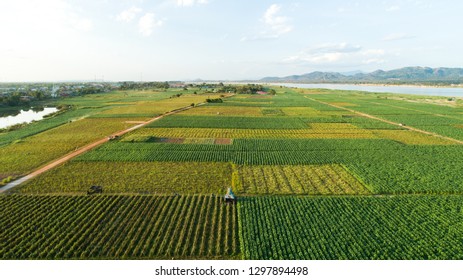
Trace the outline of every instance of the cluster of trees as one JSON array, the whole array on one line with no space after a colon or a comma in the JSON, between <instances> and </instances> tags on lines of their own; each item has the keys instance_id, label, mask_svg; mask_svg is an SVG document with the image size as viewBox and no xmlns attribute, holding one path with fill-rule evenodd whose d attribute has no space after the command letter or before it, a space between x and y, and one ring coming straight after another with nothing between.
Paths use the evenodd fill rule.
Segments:
<instances>
[{"instance_id":1,"label":"cluster of trees","mask_svg":"<svg viewBox=\"0 0 463 280\"><path fill-rule=\"evenodd\" d=\"M124 82L120 85L120 89L123 90L145 89L150 89L154 88L159 89L168 89L170 86L168 82L145 82L141 83L135 82Z\"/></svg>"},{"instance_id":2,"label":"cluster of trees","mask_svg":"<svg viewBox=\"0 0 463 280\"><path fill-rule=\"evenodd\" d=\"M178 93L178 94L173 95L168 98L174 98L179 97L183 95L182 93Z\"/></svg>"},{"instance_id":3,"label":"cluster of trees","mask_svg":"<svg viewBox=\"0 0 463 280\"><path fill-rule=\"evenodd\" d=\"M265 89L262 85L256 84L245 84L247 85L230 84L226 85L221 82L217 84L211 84L213 83L208 84L204 83L196 85L200 90L205 89L207 93L208 92L226 93L247 94L255 94L260 91L265 91ZM194 85L189 85L192 86Z\"/></svg>"},{"instance_id":4,"label":"cluster of trees","mask_svg":"<svg viewBox=\"0 0 463 280\"><path fill-rule=\"evenodd\" d=\"M15 106L28 105L31 100L42 100L46 98L47 96L46 92L42 90L38 90L34 91L19 91L6 95L0 96L0 104L6 106Z\"/></svg>"},{"instance_id":5,"label":"cluster of trees","mask_svg":"<svg viewBox=\"0 0 463 280\"><path fill-rule=\"evenodd\" d=\"M16 93L11 94L6 96L0 96L0 102L2 105L13 106L17 106L21 105L21 94L16 92Z\"/></svg>"},{"instance_id":6,"label":"cluster of trees","mask_svg":"<svg viewBox=\"0 0 463 280\"><path fill-rule=\"evenodd\" d=\"M28 106L35 101L40 101L59 96L78 96L106 92L114 90L115 86L107 83L103 84L83 83L78 84L76 83L62 83L56 88L49 83L39 83L37 84L2 84L3 89L0 89L0 106Z\"/></svg>"},{"instance_id":7,"label":"cluster of trees","mask_svg":"<svg viewBox=\"0 0 463 280\"><path fill-rule=\"evenodd\" d=\"M264 89L262 85L252 84L248 84L246 85L224 85L218 88L217 87L217 92L231 93L244 94L255 94L259 91L263 91Z\"/></svg>"},{"instance_id":8,"label":"cluster of trees","mask_svg":"<svg viewBox=\"0 0 463 280\"><path fill-rule=\"evenodd\" d=\"M22 89L16 84L7 86L16 87L15 91L0 95L0 106L28 106L33 101L43 100L52 97L52 89L50 84L41 84L21 85ZM184 91L191 87L199 87L200 90L206 90L206 93L210 92L219 93L254 94L260 91L265 91L269 94L276 94L275 90L271 89L265 89L262 85L256 84L236 85L224 85L223 83L211 84L202 83L194 85L190 84L184 86ZM54 96L75 96L100 93L109 91L117 88L117 86L108 84L96 85L89 83L84 84L62 84L57 91L53 91ZM129 90L158 89L167 90L170 86L169 82L136 82L126 81L119 85L119 90ZM171 97L179 97L178 93L177 95Z\"/></svg>"},{"instance_id":9,"label":"cluster of trees","mask_svg":"<svg viewBox=\"0 0 463 280\"><path fill-rule=\"evenodd\" d=\"M106 92L109 90L106 88L102 87L88 86L90 87L85 87L77 89L76 92L77 95L81 95L94 94L99 93Z\"/></svg>"},{"instance_id":10,"label":"cluster of trees","mask_svg":"<svg viewBox=\"0 0 463 280\"><path fill-rule=\"evenodd\" d=\"M206 98L206 102L209 103L223 103L223 100L221 98L217 98L213 99L208 98L207 100Z\"/></svg>"},{"instance_id":11,"label":"cluster of trees","mask_svg":"<svg viewBox=\"0 0 463 280\"><path fill-rule=\"evenodd\" d=\"M212 85L216 88L216 92L225 93L247 94L255 94L260 91L265 91L265 89L262 85L256 84L236 85L225 85L222 83L220 83L216 85ZM270 88L269 93L272 91ZM274 90L273 90L273 94L275 94Z\"/></svg>"}]
</instances>

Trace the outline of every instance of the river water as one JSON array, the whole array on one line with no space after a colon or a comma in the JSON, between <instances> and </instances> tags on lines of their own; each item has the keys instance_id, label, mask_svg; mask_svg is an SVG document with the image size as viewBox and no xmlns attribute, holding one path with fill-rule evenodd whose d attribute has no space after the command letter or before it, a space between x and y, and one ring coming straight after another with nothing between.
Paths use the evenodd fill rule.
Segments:
<instances>
[{"instance_id":1,"label":"river water","mask_svg":"<svg viewBox=\"0 0 463 280\"><path fill-rule=\"evenodd\" d=\"M58 111L58 109L53 107L48 107L50 108L43 108L43 110L33 110L32 108L28 110L20 110L19 114L4 117L0 117L0 129L8 127L14 125L22 123L29 123L33 121L35 121L42 120L44 116Z\"/></svg>"},{"instance_id":2,"label":"river water","mask_svg":"<svg viewBox=\"0 0 463 280\"><path fill-rule=\"evenodd\" d=\"M365 91L370 92L393 93L403 94L426 95L432 96L455 97L463 97L463 88L437 87L404 86L392 86L370 85L361 85L339 84L307 84L285 83L278 83L274 85L279 85L288 87L309 88L322 88L327 89L346 90Z\"/></svg>"}]
</instances>

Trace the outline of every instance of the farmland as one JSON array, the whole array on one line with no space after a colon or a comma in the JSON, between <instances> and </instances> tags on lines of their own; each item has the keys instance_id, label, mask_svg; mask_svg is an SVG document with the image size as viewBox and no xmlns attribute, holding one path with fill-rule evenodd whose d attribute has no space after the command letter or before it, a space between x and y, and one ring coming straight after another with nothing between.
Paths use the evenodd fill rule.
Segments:
<instances>
[{"instance_id":1,"label":"farmland","mask_svg":"<svg viewBox=\"0 0 463 280\"><path fill-rule=\"evenodd\" d=\"M89 119L91 118L65 124L57 127L24 139L19 140L9 145L0 148L0 176L20 175L37 167L62 155L86 144L97 140L111 134L111 133L125 129L133 125L126 122L128 119ZM23 160L26 154L28 160Z\"/></svg>"},{"instance_id":2,"label":"farmland","mask_svg":"<svg viewBox=\"0 0 463 280\"><path fill-rule=\"evenodd\" d=\"M300 166L296 165L284 166L267 165L265 166L243 166L237 169L236 184L236 189L238 193L260 194L355 194L365 194L369 193L368 189L363 186L360 182L349 174L349 172L339 165L314 165Z\"/></svg>"},{"instance_id":3,"label":"farmland","mask_svg":"<svg viewBox=\"0 0 463 280\"><path fill-rule=\"evenodd\" d=\"M99 146L0 195L0 207L5 210L0 222L2 227L0 259L408 259L463 259L462 235L463 176L459 171L463 169L463 107L429 103L418 97L384 94L275 87L276 95L235 94L225 95L199 88L116 92L71 98L65 103L73 108L57 116L8 133L0 134L0 180L26 175L39 167L83 146L168 112L185 107L189 109L159 119ZM225 204L222 197L230 186L239 199L236 204ZM90 186L102 186L103 194L87 195ZM206 99L222 98L220 103L204 103Z\"/></svg>"},{"instance_id":4,"label":"farmland","mask_svg":"<svg viewBox=\"0 0 463 280\"><path fill-rule=\"evenodd\" d=\"M97 197L77 196L14 196L0 196L4 215L0 221L3 230L0 234L2 242L0 253L0 259L150 259L179 258L183 259L202 258L206 259L235 258L239 253L236 210L233 205L223 205L219 197L201 196L101 196Z\"/></svg>"},{"instance_id":5,"label":"farmland","mask_svg":"<svg viewBox=\"0 0 463 280\"><path fill-rule=\"evenodd\" d=\"M432 195L421 197L397 197L387 198L359 197L333 198L304 198L272 197L246 198L239 205L239 214L242 225L241 237L244 257L251 259L459 259L463 258L462 238L463 232L461 207L463 200L460 196L437 197Z\"/></svg>"},{"instance_id":6,"label":"farmland","mask_svg":"<svg viewBox=\"0 0 463 280\"><path fill-rule=\"evenodd\" d=\"M214 138L263 139L270 139L274 138L278 139L285 138L296 139L319 138L333 138L337 139L342 138L356 138L361 139L376 138L370 131L354 128L347 124L342 124L333 129L331 125L324 126L317 125L312 128L302 129L243 129L235 128L231 129L209 128L183 128L179 129L173 128L146 128L140 131L135 132L136 135L161 137L166 138L177 138L181 137L196 138Z\"/></svg>"},{"instance_id":7,"label":"farmland","mask_svg":"<svg viewBox=\"0 0 463 280\"><path fill-rule=\"evenodd\" d=\"M20 193L49 194L57 193L78 194L86 194L89 185L100 185L105 186L105 193L170 194L217 194L225 192L231 178L231 165L226 163L204 162L125 162L121 163L115 162L71 162L54 169L19 189Z\"/></svg>"},{"instance_id":8,"label":"farmland","mask_svg":"<svg viewBox=\"0 0 463 280\"><path fill-rule=\"evenodd\" d=\"M86 96L82 97L72 98L63 101L71 109L55 117L37 123L33 123L21 129L6 133L0 133L0 180L7 178L14 178L30 172L48 162L104 137L128 128L140 122L159 115L163 113L188 106L192 103L204 102L206 97L199 95L186 95L172 99L168 98L176 91L162 92L151 91L145 92L124 91L104 94L96 94L91 97ZM139 108L136 114L127 113L127 107L151 108L148 113ZM27 155L27 161L23 157Z\"/></svg>"}]
</instances>

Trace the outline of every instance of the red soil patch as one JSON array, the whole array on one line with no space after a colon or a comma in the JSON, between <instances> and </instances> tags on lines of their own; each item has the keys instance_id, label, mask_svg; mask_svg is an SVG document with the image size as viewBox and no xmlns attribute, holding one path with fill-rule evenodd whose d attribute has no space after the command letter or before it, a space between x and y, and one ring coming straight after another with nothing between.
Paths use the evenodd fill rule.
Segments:
<instances>
[{"instance_id":1,"label":"red soil patch","mask_svg":"<svg viewBox=\"0 0 463 280\"><path fill-rule=\"evenodd\" d=\"M216 140L215 138L214 144L219 145L231 145L232 143L232 139L228 138L217 138Z\"/></svg>"}]
</instances>

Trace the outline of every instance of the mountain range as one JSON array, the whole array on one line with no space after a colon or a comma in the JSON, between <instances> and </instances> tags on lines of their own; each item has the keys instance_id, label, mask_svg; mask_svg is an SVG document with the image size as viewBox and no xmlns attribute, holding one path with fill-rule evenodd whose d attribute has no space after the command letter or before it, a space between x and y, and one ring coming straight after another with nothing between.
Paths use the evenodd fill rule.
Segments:
<instances>
[{"instance_id":1,"label":"mountain range","mask_svg":"<svg viewBox=\"0 0 463 280\"><path fill-rule=\"evenodd\" d=\"M318 71L300 75L294 75L283 77L267 77L263 78L258 82L277 83L374 83L397 84L463 84L463 68L446 68L442 67L438 68L422 67L407 67L388 71L379 70L369 73L365 73L358 71L344 73L334 72L322 72Z\"/></svg>"}]
</instances>

